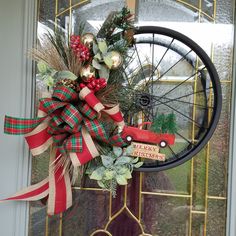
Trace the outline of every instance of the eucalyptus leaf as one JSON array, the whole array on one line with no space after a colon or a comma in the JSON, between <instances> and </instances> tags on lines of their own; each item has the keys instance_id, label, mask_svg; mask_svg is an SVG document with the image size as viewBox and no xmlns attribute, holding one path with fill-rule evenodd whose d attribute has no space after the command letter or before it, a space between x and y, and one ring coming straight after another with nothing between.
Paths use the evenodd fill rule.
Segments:
<instances>
[{"instance_id":1,"label":"eucalyptus leaf","mask_svg":"<svg viewBox=\"0 0 236 236\"><path fill-rule=\"evenodd\" d=\"M124 175L126 179L131 179L132 177L130 170L128 169L125 174L126 175Z\"/></svg>"},{"instance_id":2,"label":"eucalyptus leaf","mask_svg":"<svg viewBox=\"0 0 236 236\"><path fill-rule=\"evenodd\" d=\"M51 73L52 78L53 77L56 75L57 71L53 69L52 69L50 75Z\"/></svg>"},{"instance_id":3,"label":"eucalyptus leaf","mask_svg":"<svg viewBox=\"0 0 236 236\"><path fill-rule=\"evenodd\" d=\"M127 183L127 182L126 178L122 175L117 175L116 178L117 183L120 185L126 185Z\"/></svg>"},{"instance_id":4,"label":"eucalyptus leaf","mask_svg":"<svg viewBox=\"0 0 236 236\"><path fill-rule=\"evenodd\" d=\"M93 43L93 53L96 55L97 54L99 49L98 50L98 46L94 41Z\"/></svg>"},{"instance_id":5,"label":"eucalyptus leaf","mask_svg":"<svg viewBox=\"0 0 236 236\"><path fill-rule=\"evenodd\" d=\"M139 157L135 158L132 162L134 164L139 161Z\"/></svg>"},{"instance_id":6,"label":"eucalyptus leaf","mask_svg":"<svg viewBox=\"0 0 236 236\"><path fill-rule=\"evenodd\" d=\"M48 68L48 67L44 62L40 61L37 63L37 65L38 71L43 74L45 74L47 72Z\"/></svg>"},{"instance_id":7,"label":"eucalyptus leaf","mask_svg":"<svg viewBox=\"0 0 236 236\"><path fill-rule=\"evenodd\" d=\"M96 59L93 59L92 63L93 67L99 70L100 70L102 66L101 65Z\"/></svg>"},{"instance_id":8,"label":"eucalyptus leaf","mask_svg":"<svg viewBox=\"0 0 236 236\"><path fill-rule=\"evenodd\" d=\"M125 149L124 154L127 155L131 155L134 149L135 148L131 145L130 145Z\"/></svg>"},{"instance_id":9,"label":"eucalyptus leaf","mask_svg":"<svg viewBox=\"0 0 236 236\"><path fill-rule=\"evenodd\" d=\"M137 168L141 167L143 164L143 162L139 162L135 164L134 167Z\"/></svg>"},{"instance_id":10,"label":"eucalyptus leaf","mask_svg":"<svg viewBox=\"0 0 236 236\"><path fill-rule=\"evenodd\" d=\"M115 171L111 170L106 170L104 173L104 177L102 177L106 180L110 180L113 179L116 173Z\"/></svg>"},{"instance_id":11,"label":"eucalyptus leaf","mask_svg":"<svg viewBox=\"0 0 236 236\"><path fill-rule=\"evenodd\" d=\"M107 53L107 50L108 48L106 43L105 40L100 40L98 43L98 47L99 49L102 53L103 54Z\"/></svg>"},{"instance_id":12,"label":"eucalyptus leaf","mask_svg":"<svg viewBox=\"0 0 236 236\"><path fill-rule=\"evenodd\" d=\"M125 174L129 169L125 166L119 166L119 168L118 166L116 170L118 174L119 175L125 175Z\"/></svg>"},{"instance_id":13,"label":"eucalyptus leaf","mask_svg":"<svg viewBox=\"0 0 236 236\"><path fill-rule=\"evenodd\" d=\"M102 188L106 188L103 182L101 181L97 181L98 185Z\"/></svg>"},{"instance_id":14,"label":"eucalyptus leaf","mask_svg":"<svg viewBox=\"0 0 236 236\"><path fill-rule=\"evenodd\" d=\"M106 168L108 168L112 166L113 164L114 159L113 158L109 156L101 155L102 163Z\"/></svg>"},{"instance_id":15,"label":"eucalyptus leaf","mask_svg":"<svg viewBox=\"0 0 236 236\"><path fill-rule=\"evenodd\" d=\"M101 64L101 69L99 71L99 77L102 78L109 79L109 75L110 71L106 66L102 65Z\"/></svg>"},{"instance_id":16,"label":"eucalyptus leaf","mask_svg":"<svg viewBox=\"0 0 236 236\"><path fill-rule=\"evenodd\" d=\"M124 156L119 157L116 161L115 164L116 165L120 165L129 164L132 160L132 158L130 157Z\"/></svg>"},{"instance_id":17,"label":"eucalyptus leaf","mask_svg":"<svg viewBox=\"0 0 236 236\"><path fill-rule=\"evenodd\" d=\"M71 72L69 71L61 71L57 73L57 79L65 79L66 78L67 79L76 80L77 78L78 77Z\"/></svg>"},{"instance_id":18,"label":"eucalyptus leaf","mask_svg":"<svg viewBox=\"0 0 236 236\"><path fill-rule=\"evenodd\" d=\"M90 175L90 179L98 180L102 180L102 179L105 169L104 167L100 167L98 168L92 172L91 177Z\"/></svg>"},{"instance_id":19,"label":"eucalyptus leaf","mask_svg":"<svg viewBox=\"0 0 236 236\"><path fill-rule=\"evenodd\" d=\"M104 57L105 58L103 58L105 63L108 67L110 70L113 64L112 55L111 53L107 53Z\"/></svg>"},{"instance_id":20,"label":"eucalyptus leaf","mask_svg":"<svg viewBox=\"0 0 236 236\"><path fill-rule=\"evenodd\" d=\"M47 86L52 87L54 84L54 79L50 76L49 75L44 78L44 82Z\"/></svg>"},{"instance_id":21,"label":"eucalyptus leaf","mask_svg":"<svg viewBox=\"0 0 236 236\"><path fill-rule=\"evenodd\" d=\"M121 156L121 155L123 151L121 147L115 147L114 145L113 149L113 153L118 157Z\"/></svg>"},{"instance_id":22,"label":"eucalyptus leaf","mask_svg":"<svg viewBox=\"0 0 236 236\"><path fill-rule=\"evenodd\" d=\"M99 60L100 62L102 59L102 57L100 53L97 53L94 57L94 58Z\"/></svg>"}]
</instances>

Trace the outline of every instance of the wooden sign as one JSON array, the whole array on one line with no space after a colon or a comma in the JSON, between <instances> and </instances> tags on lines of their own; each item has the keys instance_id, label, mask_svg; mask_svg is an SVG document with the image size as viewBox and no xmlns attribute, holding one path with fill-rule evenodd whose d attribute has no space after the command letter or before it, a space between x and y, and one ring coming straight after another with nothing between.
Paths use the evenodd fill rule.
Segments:
<instances>
[{"instance_id":1,"label":"wooden sign","mask_svg":"<svg viewBox=\"0 0 236 236\"><path fill-rule=\"evenodd\" d=\"M131 144L133 148L133 151L131 155L132 156L144 158L150 159L154 160L165 161L165 154L163 154L159 153L159 147L156 145L145 144L143 143L132 142Z\"/></svg>"}]
</instances>

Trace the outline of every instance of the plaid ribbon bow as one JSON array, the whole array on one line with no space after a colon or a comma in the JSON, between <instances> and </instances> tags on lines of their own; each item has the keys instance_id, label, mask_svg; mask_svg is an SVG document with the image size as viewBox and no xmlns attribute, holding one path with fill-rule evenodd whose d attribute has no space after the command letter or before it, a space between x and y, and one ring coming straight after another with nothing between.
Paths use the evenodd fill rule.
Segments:
<instances>
[{"instance_id":1,"label":"plaid ribbon bow","mask_svg":"<svg viewBox=\"0 0 236 236\"><path fill-rule=\"evenodd\" d=\"M29 201L41 199L48 196L48 214L56 214L64 211L72 205L72 199L70 177L68 172L61 166L54 168L63 156L68 156L71 160L74 166L82 165L99 155L93 140L99 140L117 146L122 146L126 144L119 134L108 137L102 123L99 121L100 113L106 113L118 126L123 126L124 122L118 105L115 106L103 105L87 87L83 88L78 95L75 91L65 86L61 86L54 89L52 98L44 98L40 100L39 109L38 113L39 117L31 119L23 119L6 116L4 131L9 134L25 134L25 138L33 156L43 153L49 146L53 146L50 157L49 176L48 178L35 185L30 186L24 190L5 200L27 200Z\"/></svg>"}]
</instances>

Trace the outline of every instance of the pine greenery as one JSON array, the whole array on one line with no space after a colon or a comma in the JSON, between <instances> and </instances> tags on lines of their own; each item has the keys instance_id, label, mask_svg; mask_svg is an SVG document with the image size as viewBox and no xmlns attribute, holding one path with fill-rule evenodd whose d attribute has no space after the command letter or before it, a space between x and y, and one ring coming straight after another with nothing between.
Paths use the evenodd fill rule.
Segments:
<instances>
[{"instance_id":1,"label":"pine greenery","mask_svg":"<svg viewBox=\"0 0 236 236\"><path fill-rule=\"evenodd\" d=\"M164 114L157 115L157 116L154 120L151 127L151 130L156 133L168 133L173 134L177 132L176 117L174 113L171 113L166 115Z\"/></svg>"}]
</instances>

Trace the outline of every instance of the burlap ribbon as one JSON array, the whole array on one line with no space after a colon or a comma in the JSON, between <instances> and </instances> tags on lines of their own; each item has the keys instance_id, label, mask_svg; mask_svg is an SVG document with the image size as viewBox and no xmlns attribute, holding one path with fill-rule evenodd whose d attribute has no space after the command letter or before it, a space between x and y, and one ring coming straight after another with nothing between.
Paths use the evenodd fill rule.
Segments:
<instances>
[{"instance_id":1,"label":"burlap ribbon","mask_svg":"<svg viewBox=\"0 0 236 236\"><path fill-rule=\"evenodd\" d=\"M55 88L51 98L44 98L40 100L38 114L38 118L30 119L24 119L6 116L4 131L9 134L25 134L25 138L33 156L41 154L51 146L49 173L49 177L37 184L31 186L9 198L3 200L28 200L26 201L38 200L48 196L48 214L57 214L62 212L69 208L72 204L72 198L70 178L68 171L61 165L57 165L62 157L69 157L74 167L82 165L99 155L98 151L93 140L98 140L116 146L123 146L125 143L119 134L109 137L104 128L103 124L99 119L102 113L106 113L118 126L124 126L124 121L118 105L113 106L103 105L87 87L83 88L78 95L74 90L64 86Z\"/></svg>"}]
</instances>

